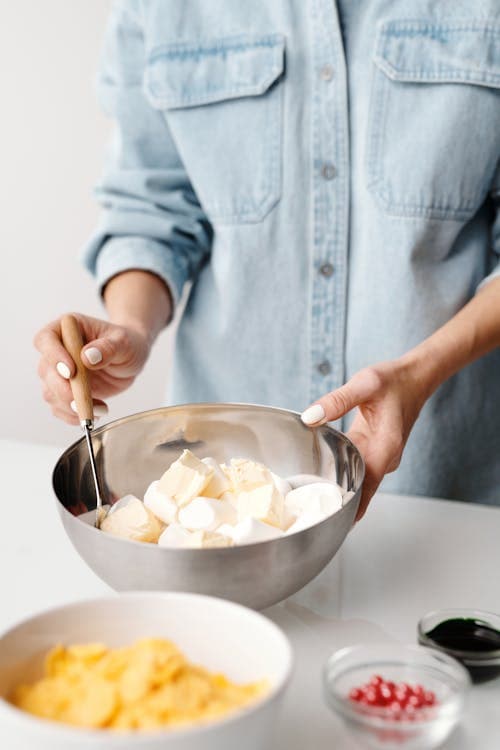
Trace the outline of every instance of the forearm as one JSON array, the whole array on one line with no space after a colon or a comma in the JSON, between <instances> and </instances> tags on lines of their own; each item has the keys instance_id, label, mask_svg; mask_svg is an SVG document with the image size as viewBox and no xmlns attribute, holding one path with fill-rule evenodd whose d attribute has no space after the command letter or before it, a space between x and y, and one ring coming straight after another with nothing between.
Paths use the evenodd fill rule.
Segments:
<instances>
[{"instance_id":1,"label":"forearm","mask_svg":"<svg viewBox=\"0 0 500 750\"><path fill-rule=\"evenodd\" d=\"M131 270L119 274L111 279L106 286L104 292L104 300L111 322L132 328L147 336L152 343L158 334L168 323L172 314L172 304L169 291L162 279L150 272L139 270Z\"/></svg>"},{"instance_id":2,"label":"forearm","mask_svg":"<svg viewBox=\"0 0 500 750\"><path fill-rule=\"evenodd\" d=\"M427 339L403 356L401 363L412 371L425 398L431 395L438 386L468 364L491 351L500 345L500 278L491 281L472 298L454 317Z\"/></svg>"}]
</instances>

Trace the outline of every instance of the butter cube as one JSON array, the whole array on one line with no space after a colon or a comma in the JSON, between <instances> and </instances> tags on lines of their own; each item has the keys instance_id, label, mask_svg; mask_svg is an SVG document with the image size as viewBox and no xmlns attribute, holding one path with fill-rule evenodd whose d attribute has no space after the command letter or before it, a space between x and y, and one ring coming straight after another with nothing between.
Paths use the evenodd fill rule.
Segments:
<instances>
[{"instance_id":1,"label":"butter cube","mask_svg":"<svg viewBox=\"0 0 500 750\"><path fill-rule=\"evenodd\" d=\"M192 532L190 537L192 547L209 548L228 547L233 545L232 539L217 532L213 532L203 530Z\"/></svg>"},{"instance_id":2,"label":"butter cube","mask_svg":"<svg viewBox=\"0 0 500 750\"><path fill-rule=\"evenodd\" d=\"M214 531L223 523L231 524L236 523L237 517L236 510L229 502L212 498L204 497L199 497L194 499L180 510L178 515L180 524L186 528L193 531L199 530Z\"/></svg>"},{"instance_id":3,"label":"butter cube","mask_svg":"<svg viewBox=\"0 0 500 750\"><path fill-rule=\"evenodd\" d=\"M168 497L172 498L180 508L185 505L204 491L213 475L213 469L201 461L188 450L184 450L179 459L172 463L169 468L160 479L158 485L158 490Z\"/></svg>"},{"instance_id":4,"label":"butter cube","mask_svg":"<svg viewBox=\"0 0 500 750\"><path fill-rule=\"evenodd\" d=\"M205 530L189 531L179 524L175 523L166 528L159 538L158 543L161 547L180 548L207 548L226 547L234 545L232 539L227 536L218 533L210 532Z\"/></svg>"},{"instance_id":5,"label":"butter cube","mask_svg":"<svg viewBox=\"0 0 500 750\"><path fill-rule=\"evenodd\" d=\"M238 521L242 521L246 518L251 517L272 525L281 529L284 521L284 503L282 495L279 493L272 481L270 484L263 485L239 494L237 502Z\"/></svg>"},{"instance_id":6,"label":"butter cube","mask_svg":"<svg viewBox=\"0 0 500 750\"><path fill-rule=\"evenodd\" d=\"M273 484L273 479L271 473L267 467L260 463L248 459L234 458L227 469L227 472L230 477L233 491L237 493L250 491L258 487L265 485Z\"/></svg>"},{"instance_id":7,"label":"butter cube","mask_svg":"<svg viewBox=\"0 0 500 750\"><path fill-rule=\"evenodd\" d=\"M178 506L172 499L159 490L159 481L153 481L148 487L144 496L144 503L154 515L166 524L171 524L177 519Z\"/></svg>"},{"instance_id":8,"label":"butter cube","mask_svg":"<svg viewBox=\"0 0 500 750\"><path fill-rule=\"evenodd\" d=\"M133 496L131 496L126 505L113 512L108 514L101 523L101 530L105 532L121 538L137 541L157 543L164 527L160 522L144 504L141 500Z\"/></svg>"},{"instance_id":9,"label":"butter cube","mask_svg":"<svg viewBox=\"0 0 500 750\"><path fill-rule=\"evenodd\" d=\"M208 467L213 469L213 474L209 482L205 488L203 494L208 497L213 498L219 498L232 487L230 481L221 467L212 457L207 457L202 459L202 462Z\"/></svg>"}]
</instances>

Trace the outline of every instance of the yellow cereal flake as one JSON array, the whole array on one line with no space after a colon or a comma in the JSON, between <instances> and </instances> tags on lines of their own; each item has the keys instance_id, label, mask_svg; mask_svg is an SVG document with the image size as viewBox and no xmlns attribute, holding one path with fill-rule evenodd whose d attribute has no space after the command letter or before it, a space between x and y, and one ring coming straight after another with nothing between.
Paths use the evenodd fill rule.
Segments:
<instances>
[{"instance_id":1,"label":"yellow cereal flake","mask_svg":"<svg viewBox=\"0 0 500 750\"><path fill-rule=\"evenodd\" d=\"M104 644L85 644L66 647L59 645L50 651L45 660L45 675L34 684L17 686L10 698L11 703L19 708L39 717L86 728L105 728L116 731L153 730L214 720L254 701L269 689L266 681L242 685L233 684L224 675L207 671L201 667L190 664L173 643L167 640L150 638L141 640L128 647L107 650Z\"/></svg>"}]
</instances>

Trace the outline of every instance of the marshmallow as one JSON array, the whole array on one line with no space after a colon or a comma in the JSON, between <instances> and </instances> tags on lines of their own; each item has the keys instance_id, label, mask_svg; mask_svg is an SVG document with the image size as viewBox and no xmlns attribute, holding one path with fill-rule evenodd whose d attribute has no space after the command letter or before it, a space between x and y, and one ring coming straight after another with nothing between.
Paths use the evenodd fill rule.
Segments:
<instances>
[{"instance_id":1,"label":"marshmallow","mask_svg":"<svg viewBox=\"0 0 500 750\"><path fill-rule=\"evenodd\" d=\"M274 472L270 472L274 485L283 497L287 495L287 493L291 491L292 487L288 481L275 474Z\"/></svg>"},{"instance_id":2,"label":"marshmallow","mask_svg":"<svg viewBox=\"0 0 500 750\"><path fill-rule=\"evenodd\" d=\"M184 529L179 523L172 523L162 533L158 540L158 546L177 548L184 548L192 546L190 542L191 534L188 530Z\"/></svg>"},{"instance_id":3,"label":"marshmallow","mask_svg":"<svg viewBox=\"0 0 500 750\"><path fill-rule=\"evenodd\" d=\"M278 491L273 483L270 483L239 494L237 501L238 522L248 517L254 518L277 527L281 528L283 524L283 514L284 510L283 497Z\"/></svg>"},{"instance_id":4,"label":"marshmallow","mask_svg":"<svg viewBox=\"0 0 500 750\"><path fill-rule=\"evenodd\" d=\"M235 524L237 519L237 514L234 508L229 502L206 497L197 497L181 509L178 516L180 524L186 528L193 531L199 530L214 531L222 524Z\"/></svg>"},{"instance_id":5,"label":"marshmallow","mask_svg":"<svg viewBox=\"0 0 500 750\"><path fill-rule=\"evenodd\" d=\"M330 483L337 486L333 480L327 479L321 476L313 474L307 474L298 474L289 476L284 480L290 484L292 489L296 489L305 485L317 483Z\"/></svg>"},{"instance_id":6,"label":"marshmallow","mask_svg":"<svg viewBox=\"0 0 500 750\"><path fill-rule=\"evenodd\" d=\"M354 498L355 493L354 491L347 491L343 493L342 503L344 507L353 496Z\"/></svg>"},{"instance_id":7,"label":"marshmallow","mask_svg":"<svg viewBox=\"0 0 500 750\"><path fill-rule=\"evenodd\" d=\"M204 463L188 450L184 450L179 459L172 463L168 470L162 476L159 481L158 490L175 501L180 508L202 493L211 479L214 473L212 468Z\"/></svg>"},{"instance_id":8,"label":"marshmallow","mask_svg":"<svg viewBox=\"0 0 500 750\"><path fill-rule=\"evenodd\" d=\"M153 481L148 487L144 496L144 503L154 515L166 524L172 523L176 520L178 508L176 503L169 497L159 490L159 481Z\"/></svg>"},{"instance_id":9,"label":"marshmallow","mask_svg":"<svg viewBox=\"0 0 500 750\"><path fill-rule=\"evenodd\" d=\"M293 514L299 516L304 512L312 513L321 516L326 517L338 511L342 506L342 494L340 489L337 485L323 482L318 482L299 487L288 493L285 499L285 507Z\"/></svg>"},{"instance_id":10,"label":"marshmallow","mask_svg":"<svg viewBox=\"0 0 500 750\"><path fill-rule=\"evenodd\" d=\"M202 459L202 462L208 467L213 469L213 474L203 492L204 496L212 498L219 498L227 491L231 489L231 483L223 470L213 457L207 457Z\"/></svg>"},{"instance_id":11,"label":"marshmallow","mask_svg":"<svg viewBox=\"0 0 500 750\"><path fill-rule=\"evenodd\" d=\"M133 496L125 496L122 500L127 502L124 505L115 511L108 514L103 520L101 524L101 530L107 533L126 539L145 542L157 542L163 529L163 525L144 504L141 500Z\"/></svg>"},{"instance_id":12,"label":"marshmallow","mask_svg":"<svg viewBox=\"0 0 500 750\"><path fill-rule=\"evenodd\" d=\"M301 531L314 525L322 521L329 516L316 511L303 511L297 518L291 526L286 530L285 535L289 535Z\"/></svg>"},{"instance_id":13,"label":"marshmallow","mask_svg":"<svg viewBox=\"0 0 500 750\"><path fill-rule=\"evenodd\" d=\"M283 532L279 529L275 527L251 517L248 517L233 526L226 524L221 525L217 530L219 534L230 537L235 544L247 544L270 540L283 536Z\"/></svg>"}]
</instances>

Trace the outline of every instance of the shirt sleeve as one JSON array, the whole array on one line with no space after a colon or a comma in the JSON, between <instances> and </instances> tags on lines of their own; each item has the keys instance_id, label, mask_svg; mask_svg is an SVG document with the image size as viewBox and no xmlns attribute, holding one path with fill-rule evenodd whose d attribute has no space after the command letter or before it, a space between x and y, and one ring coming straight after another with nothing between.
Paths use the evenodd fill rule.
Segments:
<instances>
[{"instance_id":1,"label":"shirt sleeve","mask_svg":"<svg viewBox=\"0 0 500 750\"><path fill-rule=\"evenodd\" d=\"M490 281L500 277L500 161L499 161L490 193L493 206L494 215L491 230L491 240L490 245L491 249L488 270L488 274L481 282L478 287L478 291Z\"/></svg>"},{"instance_id":2,"label":"shirt sleeve","mask_svg":"<svg viewBox=\"0 0 500 750\"><path fill-rule=\"evenodd\" d=\"M149 105L142 89L145 54L141 23L132 6L123 2L114 4L106 32L98 83L99 100L104 112L115 120L116 126L102 180L95 191L102 208L102 215L98 228L83 251L83 263L96 277L101 290L109 279L124 270L139 269L151 271L163 279L170 289L174 304L180 299L185 282L194 281L201 267L209 256L212 236L211 226L203 212L176 149L163 113Z\"/></svg>"}]
</instances>

